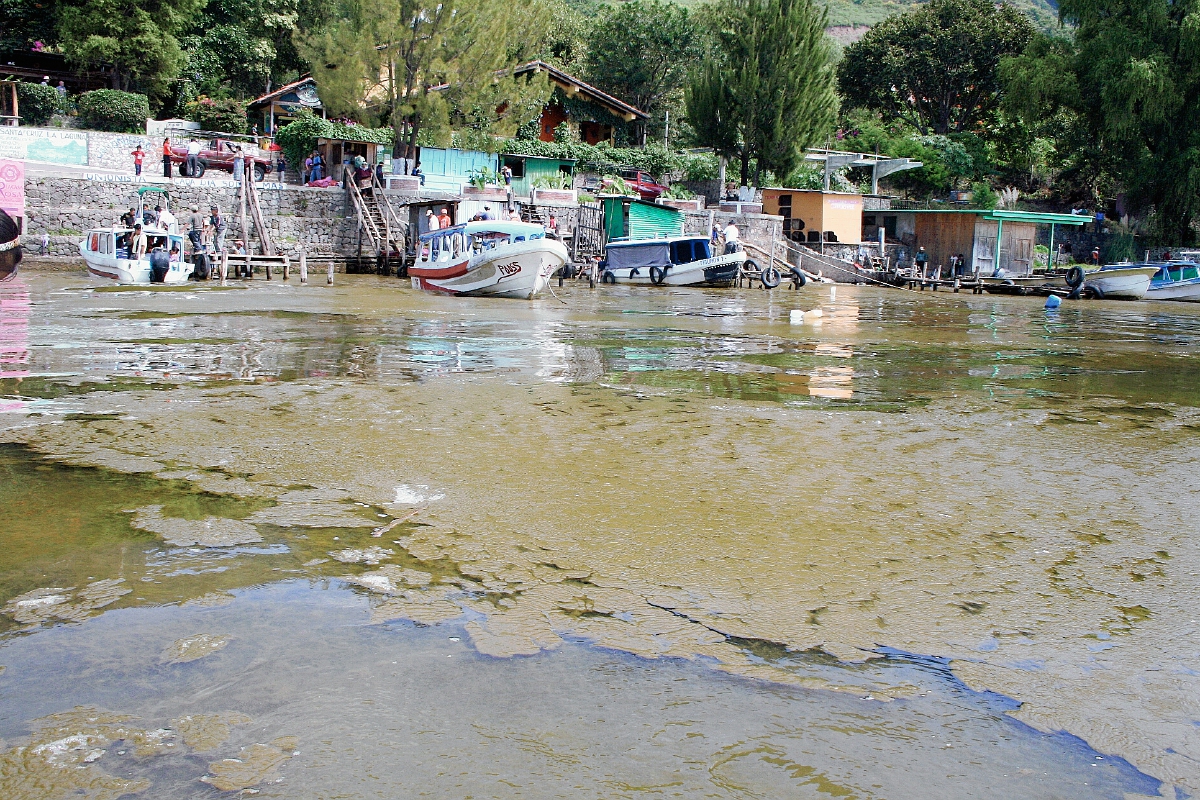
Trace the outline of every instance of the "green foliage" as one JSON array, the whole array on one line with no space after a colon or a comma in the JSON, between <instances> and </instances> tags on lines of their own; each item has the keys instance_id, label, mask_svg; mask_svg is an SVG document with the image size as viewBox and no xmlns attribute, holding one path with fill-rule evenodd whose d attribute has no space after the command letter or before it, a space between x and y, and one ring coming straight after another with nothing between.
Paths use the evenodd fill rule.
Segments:
<instances>
[{"instance_id":1,"label":"green foliage","mask_svg":"<svg viewBox=\"0 0 1200 800\"><path fill-rule=\"evenodd\" d=\"M379 114L395 129L397 143L414 146L424 130L438 143L449 141L451 126L510 136L539 112L551 89L545 73L517 77L512 71L523 55L536 49L545 30L545 11L533 0L462 0L454 5L428 0L340 0L329 24L297 37L300 52L311 64L327 110L361 119Z\"/></svg>"},{"instance_id":2,"label":"green foliage","mask_svg":"<svg viewBox=\"0 0 1200 800\"><path fill-rule=\"evenodd\" d=\"M60 42L69 62L80 68L97 69L106 64L115 68L121 89L138 89L153 99L156 106L172 95L172 85L185 61L177 36L203 5L205 0L83 0L62 10L58 32Z\"/></svg>"},{"instance_id":3,"label":"green foliage","mask_svg":"<svg viewBox=\"0 0 1200 800\"><path fill-rule=\"evenodd\" d=\"M667 174L677 168L681 163L680 157L658 144L649 145L645 148L617 148L605 143L591 145L581 142L569 143L547 142L515 139L503 140L492 139L488 148L476 148L491 152L502 152L515 155L525 155L566 160L576 160L576 169L601 174L613 172L622 167L630 167L644 171L656 176ZM460 139L456 136L453 141L454 146L459 146Z\"/></svg>"},{"instance_id":4,"label":"green foliage","mask_svg":"<svg viewBox=\"0 0 1200 800\"><path fill-rule=\"evenodd\" d=\"M602 193L626 197L638 195L637 191L622 177L615 175L607 175L603 177L602 182L604 189Z\"/></svg>"},{"instance_id":5,"label":"green foliage","mask_svg":"<svg viewBox=\"0 0 1200 800\"><path fill-rule=\"evenodd\" d=\"M829 25L834 26L874 26L889 17L915 6L922 4L926 0L826 0L829 13ZM1057 0L1004 0L1030 18L1039 29L1046 32L1058 29Z\"/></svg>"},{"instance_id":6,"label":"green foliage","mask_svg":"<svg viewBox=\"0 0 1200 800\"><path fill-rule=\"evenodd\" d=\"M972 192L971 203L972 207L982 209L995 209L999 204L999 197L988 182L978 182L972 185L971 192Z\"/></svg>"},{"instance_id":7,"label":"green foliage","mask_svg":"<svg viewBox=\"0 0 1200 800\"><path fill-rule=\"evenodd\" d=\"M660 196L667 199L688 200L695 198L695 194L684 187L679 185L675 185L668 188L669 189Z\"/></svg>"},{"instance_id":8,"label":"green foliage","mask_svg":"<svg viewBox=\"0 0 1200 800\"><path fill-rule=\"evenodd\" d=\"M77 102L80 121L84 127L105 131L138 133L145 131L147 120L150 116L149 100L145 95L113 90L96 90L81 94Z\"/></svg>"},{"instance_id":9,"label":"green foliage","mask_svg":"<svg viewBox=\"0 0 1200 800\"><path fill-rule=\"evenodd\" d=\"M717 54L704 62L686 90L687 116L700 141L725 156L740 159L742 184L750 183L750 162L756 161L755 185L765 171L789 175L801 160L803 149L824 139L836 121L837 107L831 49L824 32L826 15L809 0L720 0L715 10Z\"/></svg>"},{"instance_id":10,"label":"green foliage","mask_svg":"<svg viewBox=\"0 0 1200 800\"><path fill-rule=\"evenodd\" d=\"M1106 194L1124 191L1129 208L1153 222L1153 234L1173 245L1195 240L1194 222L1200 214L1200 108L1194 99L1200 94L1200 31L1195 4L1155 0L1062 0L1060 8L1064 21L1075 26L1073 39L1038 38L1021 56L1006 61L1001 70L1012 97L1009 107L1035 130L1055 133L1060 185L1079 188L1086 203Z\"/></svg>"},{"instance_id":11,"label":"green foliage","mask_svg":"<svg viewBox=\"0 0 1200 800\"><path fill-rule=\"evenodd\" d=\"M494 186L499 184L499 174L488 167L481 167L471 171L468 175L468 183L472 186L478 189L483 189L490 185Z\"/></svg>"},{"instance_id":12,"label":"green foliage","mask_svg":"<svg viewBox=\"0 0 1200 800\"><path fill-rule=\"evenodd\" d=\"M592 31L586 66L586 78L599 88L645 111L651 118L650 135L660 139L666 111L678 118L682 106L683 89L689 68L706 55L708 38L696 15L678 5L661 3L657 0L634 0L630 2L607 7Z\"/></svg>"},{"instance_id":13,"label":"green foliage","mask_svg":"<svg viewBox=\"0 0 1200 800\"><path fill-rule=\"evenodd\" d=\"M719 179L719 160L713 153L683 153L676 156L673 160L673 170L681 173L685 181L711 181Z\"/></svg>"},{"instance_id":14,"label":"green foliage","mask_svg":"<svg viewBox=\"0 0 1200 800\"><path fill-rule=\"evenodd\" d=\"M223 99L215 100L205 96L201 96L186 106L186 118L199 123L202 130L240 134L245 134L248 128L245 103L232 99Z\"/></svg>"},{"instance_id":15,"label":"green foliage","mask_svg":"<svg viewBox=\"0 0 1200 800\"><path fill-rule=\"evenodd\" d=\"M283 149L287 163L291 165L300 165L316 146L318 138L337 139L378 144L392 144L394 132L390 129L375 129L322 119L306 109L301 109L294 121L280 128L275 137L276 143Z\"/></svg>"},{"instance_id":16,"label":"green foliage","mask_svg":"<svg viewBox=\"0 0 1200 800\"><path fill-rule=\"evenodd\" d=\"M25 82L17 83L17 90L20 114L23 124L32 125L44 125L58 109L59 101L59 95L54 87Z\"/></svg>"},{"instance_id":17,"label":"green foliage","mask_svg":"<svg viewBox=\"0 0 1200 800\"><path fill-rule=\"evenodd\" d=\"M1000 105L999 65L1002 58L1020 53L1033 37L1034 29L1028 18L1009 5L986 0L932 0L928 4L881 22L859 41L847 47L838 68L838 80L843 97L849 106L868 108L905 121L922 134L972 131L989 122Z\"/></svg>"},{"instance_id":18,"label":"green foliage","mask_svg":"<svg viewBox=\"0 0 1200 800\"><path fill-rule=\"evenodd\" d=\"M572 176L562 172L559 172L553 175L545 175L536 179L533 183L533 188L566 190L571 188L573 183Z\"/></svg>"},{"instance_id":19,"label":"green foliage","mask_svg":"<svg viewBox=\"0 0 1200 800\"><path fill-rule=\"evenodd\" d=\"M29 52L37 41L50 45L56 43L57 33L58 15L63 4L57 3L47 3L42 0L0 0L0 55L22 52Z\"/></svg>"}]
</instances>

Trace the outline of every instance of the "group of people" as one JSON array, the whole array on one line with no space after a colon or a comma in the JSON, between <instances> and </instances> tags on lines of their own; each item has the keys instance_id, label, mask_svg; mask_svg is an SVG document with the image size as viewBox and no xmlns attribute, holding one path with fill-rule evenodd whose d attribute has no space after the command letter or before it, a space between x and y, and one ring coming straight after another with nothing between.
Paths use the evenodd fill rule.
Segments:
<instances>
[{"instance_id":1,"label":"group of people","mask_svg":"<svg viewBox=\"0 0 1200 800\"><path fill-rule=\"evenodd\" d=\"M725 255L742 251L742 246L740 240L740 232L735 223L730 221L723 230L719 229L716 225L713 225L710 236L710 244L714 250L719 246L723 245L723 252Z\"/></svg>"}]
</instances>

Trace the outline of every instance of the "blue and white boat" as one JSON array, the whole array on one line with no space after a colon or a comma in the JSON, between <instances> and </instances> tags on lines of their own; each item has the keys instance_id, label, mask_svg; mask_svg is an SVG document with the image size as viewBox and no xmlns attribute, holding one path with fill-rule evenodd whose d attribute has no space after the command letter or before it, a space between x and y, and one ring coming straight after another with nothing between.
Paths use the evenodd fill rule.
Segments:
<instances>
[{"instance_id":1,"label":"blue and white boat","mask_svg":"<svg viewBox=\"0 0 1200 800\"><path fill-rule=\"evenodd\" d=\"M1200 265L1191 260L1179 260L1159 264L1158 269L1152 277L1150 287L1146 294L1146 299L1200 302Z\"/></svg>"},{"instance_id":2,"label":"blue and white boat","mask_svg":"<svg viewBox=\"0 0 1200 800\"><path fill-rule=\"evenodd\" d=\"M601 283L627 283L677 286L690 285L731 285L736 279L748 256L742 251L713 256L708 236L682 236L658 239L611 241L606 248L606 261L602 262Z\"/></svg>"}]
</instances>

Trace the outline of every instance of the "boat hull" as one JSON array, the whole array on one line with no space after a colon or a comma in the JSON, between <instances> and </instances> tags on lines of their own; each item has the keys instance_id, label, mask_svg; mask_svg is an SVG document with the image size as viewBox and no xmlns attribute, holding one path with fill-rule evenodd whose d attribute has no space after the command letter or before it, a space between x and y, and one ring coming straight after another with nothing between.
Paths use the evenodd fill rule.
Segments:
<instances>
[{"instance_id":1,"label":"boat hull","mask_svg":"<svg viewBox=\"0 0 1200 800\"><path fill-rule=\"evenodd\" d=\"M84 251L83 256L89 273L98 277L114 280L123 285L151 284L151 266L148 258L136 261L125 259L98 257ZM162 284L177 284L187 282L194 268L192 264L185 262L172 262Z\"/></svg>"},{"instance_id":2,"label":"boat hull","mask_svg":"<svg viewBox=\"0 0 1200 800\"><path fill-rule=\"evenodd\" d=\"M487 252L453 264L414 267L409 270L413 288L454 295L503 297L517 299L531 299L546 287L550 279L569 259L568 251L559 241L548 239L537 239L505 246L495 253Z\"/></svg>"},{"instance_id":3,"label":"boat hull","mask_svg":"<svg viewBox=\"0 0 1200 800\"><path fill-rule=\"evenodd\" d=\"M1086 274L1085 285L1105 298L1139 300L1145 298L1150 287L1152 276L1159 270L1155 265L1146 267L1126 267L1108 268Z\"/></svg>"},{"instance_id":4,"label":"boat hull","mask_svg":"<svg viewBox=\"0 0 1200 800\"><path fill-rule=\"evenodd\" d=\"M1200 302L1200 280L1190 280L1165 283L1158 285L1152 284L1146 295L1146 299L1155 300L1166 300L1188 302Z\"/></svg>"},{"instance_id":5,"label":"boat hull","mask_svg":"<svg viewBox=\"0 0 1200 800\"><path fill-rule=\"evenodd\" d=\"M655 284L651 277L651 269L646 266L611 269L606 270L612 275L613 282L648 285L683 286L707 284L712 285L726 285L735 281L746 258L745 253L738 252L682 264L674 264L665 268L665 273L660 284Z\"/></svg>"}]
</instances>

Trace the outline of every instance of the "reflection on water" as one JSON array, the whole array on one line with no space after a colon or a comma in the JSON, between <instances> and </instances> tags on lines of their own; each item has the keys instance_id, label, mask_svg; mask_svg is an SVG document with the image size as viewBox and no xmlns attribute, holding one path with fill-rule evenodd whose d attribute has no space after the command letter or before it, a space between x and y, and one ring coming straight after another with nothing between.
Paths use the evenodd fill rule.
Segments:
<instances>
[{"instance_id":1,"label":"reflection on water","mask_svg":"<svg viewBox=\"0 0 1200 800\"><path fill-rule=\"evenodd\" d=\"M259 283L241 291L97 292L74 277L33 275L0 329L17 362L0 379L0 442L0 486L7 548L0 548L0 732L10 744L0 775L40 775L47 762L24 757L73 724L93 725L62 757L124 780L152 782L155 796L216 796L219 786L253 787L280 796L350 795L559 796L581 785L588 796L1116 797L1155 786L1111 755L1180 787L1200 788L1199 661L1189 640L1200 560L1188 523L1200 512L1195 446L1200 308L1074 302L1049 315L1033 300L817 286L798 292L563 288L560 302L466 301L415 293L382 278L348 277L333 288ZM200 721L222 731L223 750L200 757L184 733ZM34 724L79 703L140 720L88 722L87 712ZM156 741L156 758L130 763L118 735ZM791 311L818 309L820 324L791 325ZM1011 719L1086 738L1041 735ZM1164 470L1172 491L1151 490Z\"/></svg>"}]
</instances>

